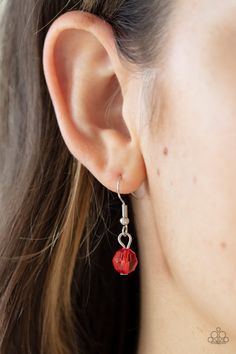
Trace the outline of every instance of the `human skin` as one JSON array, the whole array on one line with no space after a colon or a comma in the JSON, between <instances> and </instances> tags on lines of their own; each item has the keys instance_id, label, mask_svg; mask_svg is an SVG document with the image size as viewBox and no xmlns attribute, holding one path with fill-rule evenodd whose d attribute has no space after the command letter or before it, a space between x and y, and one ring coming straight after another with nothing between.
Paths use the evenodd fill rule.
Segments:
<instances>
[{"instance_id":1,"label":"human skin","mask_svg":"<svg viewBox=\"0 0 236 354\"><path fill-rule=\"evenodd\" d=\"M109 25L99 19L81 14L75 11L61 16L52 24L46 39L44 50L44 67L45 75L63 137L72 154L79 160L108 188L116 192L117 175L122 174L121 193L130 193L137 190L137 198L132 197L140 254L139 266L141 271L141 328L138 354L236 353L236 197L236 56L236 1L202 0L179 0L176 4L159 85L154 94L159 105L150 122L147 116L140 130L138 98L143 78L130 72L128 63L120 61L114 46L114 39ZM210 344L207 339L217 326L226 332L229 342L221 345ZM104 107L108 97L118 87L121 94L110 104L108 127Z\"/></svg>"}]
</instances>

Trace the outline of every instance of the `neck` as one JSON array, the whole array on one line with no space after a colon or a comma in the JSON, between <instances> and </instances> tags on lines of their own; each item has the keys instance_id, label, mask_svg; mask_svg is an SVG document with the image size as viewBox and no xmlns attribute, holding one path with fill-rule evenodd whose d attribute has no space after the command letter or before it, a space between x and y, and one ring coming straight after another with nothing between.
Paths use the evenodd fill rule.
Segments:
<instances>
[{"instance_id":1,"label":"neck","mask_svg":"<svg viewBox=\"0 0 236 354\"><path fill-rule=\"evenodd\" d=\"M154 222L155 219L152 210L151 200L146 198L140 199L134 199L132 196L132 201L135 223L139 242L140 254L139 264L141 276L141 316L139 344L137 354L161 354L165 353L172 354L197 354L201 353L210 354L215 354L222 353L222 349L229 354L236 354L236 340L230 336L228 344L212 344L207 341L216 327L221 327L205 315L191 300L171 273L165 258L158 235L158 231Z\"/></svg>"}]
</instances>

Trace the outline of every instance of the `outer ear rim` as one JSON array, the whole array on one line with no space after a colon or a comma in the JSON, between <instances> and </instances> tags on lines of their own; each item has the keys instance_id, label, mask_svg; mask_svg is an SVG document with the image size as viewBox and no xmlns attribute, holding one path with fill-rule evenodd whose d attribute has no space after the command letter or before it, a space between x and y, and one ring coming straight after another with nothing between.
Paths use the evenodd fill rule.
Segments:
<instances>
[{"instance_id":1,"label":"outer ear rim","mask_svg":"<svg viewBox=\"0 0 236 354\"><path fill-rule=\"evenodd\" d=\"M99 41L117 66L121 69L121 66L111 51L117 52L116 46L112 40L113 36L113 31L111 26L103 20L89 13L78 11L71 11L63 14L55 20L49 29L45 39L43 54L43 64L46 80L55 111L57 117L61 115L68 115L68 111L62 93L57 75L54 58L56 42L62 31L71 28L88 31L92 33ZM97 176L96 178L109 189L116 192L116 184L120 175L122 175L121 193L130 193L138 188L142 184L145 177L145 168L140 151L136 151L136 147L128 142L130 154L136 154L138 169L137 166L130 171L130 169L125 169L125 164L116 167L111 165L106 167L100 165L99 173L94 173L93 160L90 153L84 154L89 138L92 143L92 137L84 137L83 134L79 137L81 146L79 150L68 149L75 157L84 155L84 160L77 159L90 170L93 175ZM69 119L57 119L62 135L68 147L68 136L75 134L73 120ZM61 101L65 104L57 105L54 99L55 96L61 97L56 99ZM55 83L50 79L46 79L52 75L56 78ZM78 139L79 130L77 131L74 139ZM137 177L142 170L140 178ZM89 163L83 163L86 159ZM60 108L57 112L58 105Z\"/></svg>"}]
</instances>

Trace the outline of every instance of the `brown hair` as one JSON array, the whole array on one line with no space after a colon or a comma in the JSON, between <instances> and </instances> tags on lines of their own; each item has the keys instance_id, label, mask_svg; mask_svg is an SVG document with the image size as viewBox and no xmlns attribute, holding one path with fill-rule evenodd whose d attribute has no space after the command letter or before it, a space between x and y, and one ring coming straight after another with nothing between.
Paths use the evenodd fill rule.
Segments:
<instances>
[{"instance_id":1,"label":"brown hair","mask_svg":"<svg viewBox=\"0 0 236 354\"><path fill-rule=\"evenodd\" d=\"M117 247L117 230L120 214L120 205L114 193L105 189L69 152L61 136L53 108L44 78L42 66L42 53L45 36L51 22L62 13L72 10L88 11L101 17L112 25L119 52L129 61L137 64L141 70L150 67L160 53L164 43L170 6L169 0L82 0L78 1L52 0L26 0L22 1L6 0L1 18L0 137L0 203L1 207L0 238L0 354L43 354L134 353L138 337L139 309L139 271L137 270L127 278L115 273L112 268L111 259Z\"/></svg>"}]
</instances>

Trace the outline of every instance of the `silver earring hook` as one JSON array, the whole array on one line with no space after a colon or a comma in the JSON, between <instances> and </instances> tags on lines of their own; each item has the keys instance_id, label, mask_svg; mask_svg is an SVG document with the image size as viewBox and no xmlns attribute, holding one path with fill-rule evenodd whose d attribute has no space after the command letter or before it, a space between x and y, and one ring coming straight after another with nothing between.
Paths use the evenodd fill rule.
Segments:
<instances>
[{"instance_id":1,"label":"silver earring hook","mask_svg":"<svg viewBox=\"0 0 236 354\"><path fill-rule=\"evenodd\" d=\"M122 177L121 175L120 175L117 182L117 192L118 196L122 203L122 204L126 204L125 203L120 194L119 189L120 185L120 181Z\"/></svg>"},{"instance_id":2,"label":"silver earring hook","mask_svg":"<svg viewBox=\"0 0 236 354\"><path fill-rule=\"evenodd\" d=\"M117 192L117 193L122 203L125 204L124 200L122 199L120 195L119 190L120 181L122 176L120 175L117 182L117 188L116 186ZM130 193L137 199L139 199L139 197L138 197L132 192Z\"/></svg>"},{"instance_id":3,"label":"silver earring hook","mask_svg":"<svg viewBox=\"0 0 236 354\"><path fill-rule=\"evenodd\" d=\"M140 198L136 196L134 192L131 192L132 195L137 199L138 199Z\"/></svg>"}]
</instances>

